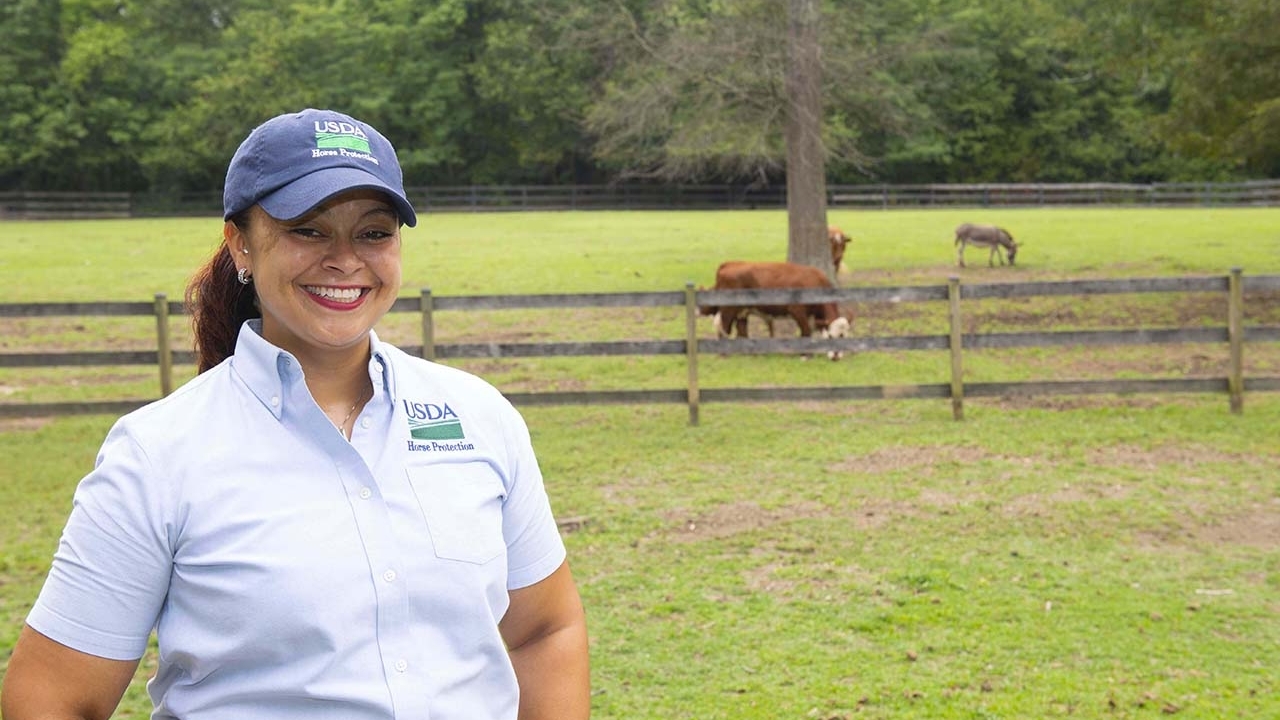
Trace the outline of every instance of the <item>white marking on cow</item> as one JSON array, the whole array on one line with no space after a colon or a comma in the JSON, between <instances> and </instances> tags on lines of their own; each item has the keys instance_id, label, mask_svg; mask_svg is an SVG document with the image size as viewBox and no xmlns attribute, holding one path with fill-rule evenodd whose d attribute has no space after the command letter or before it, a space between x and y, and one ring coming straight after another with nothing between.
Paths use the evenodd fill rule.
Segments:
<instances>
[{"instance_id":1,"label":"white marking on cow","mask_svg":"<svg viewBox=\"0 0 1280 720\"><path fill-rule=\"evenodd\" d=\"M830 323L827 329L823 329L823 336L829 338L844 338L848 336L850 328L850 322L846 317L840 316ZM840 360L843 356L843 351L828 351L827 355L830 360L835 361Z\"/></svg>"}]
</instances>

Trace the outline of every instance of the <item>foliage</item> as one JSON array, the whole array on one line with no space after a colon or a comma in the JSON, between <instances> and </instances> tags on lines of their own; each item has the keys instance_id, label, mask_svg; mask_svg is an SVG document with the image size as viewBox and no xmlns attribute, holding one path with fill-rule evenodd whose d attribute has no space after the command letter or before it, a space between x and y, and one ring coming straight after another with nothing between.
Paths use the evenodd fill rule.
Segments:
<instances>
[{"instance_id":1,"label":"foliage","mask_svg":"<svg viewBox=\"0 0 1280 720\"><path fill-rule=\"evenodd\" d=\"M1180 83L1175 87L1168 114L1160 128L1176 146L1188 153L1225 161L1231 167L1241 167L1252 174L1272 176L1280 172L1280 55L1280 43L1272 30L1280 21L1280 5L1272 0L1218 0L1207 4L1194 26L1200 33L1175 46L1186 51Z\"/></svg>"},{"instance_id":2,"label":"foliage","mask_svg":"<svg viewBox=\"0 0 1280 720\"><path fill-rule=\"evenodd\" d=\"M304 106L331 106L366 118L385 131L401 150L410 184L598 181L631 175L676 180L777 182L782 174L786 26L783 0L616 0L598 3L538 0L8 0L0 5L0 189L147 190L158 194L217 189L234 146L255 121ZM1144 0L1103 6L1083 0L904 0L894 3L824 0L822 17L824 136L831 182L916 182L1218 179L1280 175L1277 45L1270 30L1279 18L1274 0Z\"/></svg>"}]
</instances>

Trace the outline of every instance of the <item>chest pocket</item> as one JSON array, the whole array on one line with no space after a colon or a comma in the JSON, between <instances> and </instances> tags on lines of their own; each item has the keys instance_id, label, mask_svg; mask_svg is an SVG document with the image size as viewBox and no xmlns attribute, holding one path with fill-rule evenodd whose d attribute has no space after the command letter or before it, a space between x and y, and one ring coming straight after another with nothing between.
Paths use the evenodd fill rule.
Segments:
<instances>
[{"instance_id":1,"label":"chest pocket","mask_svg":"<svg viewBox=\"0 0 1280 720\"><path fill-rule=\"evenodd\" d=\"M487 462L440 464L407 468L408 479L423 513L438 558L480 564L486 563L502 553L506 546L502 531L502 504L505 498L505 489L498 475Z\"/></svg>"}]
</instances>

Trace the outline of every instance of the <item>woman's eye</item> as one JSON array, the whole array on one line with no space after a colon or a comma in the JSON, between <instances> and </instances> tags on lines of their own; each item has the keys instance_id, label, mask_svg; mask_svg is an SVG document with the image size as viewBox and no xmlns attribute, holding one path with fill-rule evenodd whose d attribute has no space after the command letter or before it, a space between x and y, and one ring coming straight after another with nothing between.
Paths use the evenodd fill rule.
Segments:
<instances>
[{"instance_id":1,"label":"woman's eye","mask_svg":"<svg viewBox=\"0 0 1280 720\"><path fill-rule=\"evenodd\" d=\"M290 230L291 234L302 237L313 239L322 237L322 233L313 227L295 227Z\"/></svg>"},{"instance_id":2,"label":"woman's eye","mask_svg":"<svg viewBox=\"0 0 1280 720\"><path fill-rule=\"evenodd\" d=\"M377 243L385 241L393 237L395 233L382 230L369 230L362 233L358 236L361 241L368 243Z\"/></svg>"}]
</instances>

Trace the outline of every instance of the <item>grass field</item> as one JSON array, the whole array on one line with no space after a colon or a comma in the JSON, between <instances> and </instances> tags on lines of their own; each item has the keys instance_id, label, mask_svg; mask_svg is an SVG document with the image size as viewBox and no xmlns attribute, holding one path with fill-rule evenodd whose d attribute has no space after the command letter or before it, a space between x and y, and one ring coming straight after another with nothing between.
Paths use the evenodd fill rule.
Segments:
<instances>
[{"instance_id":1,"label":"grass field","mask_svg":"<svg viewBox=\"0 0 1280 720\"><path fill-rule=\"evenodd\" d=\"M708 405L692 429L681 406L530 407L526 412L558 516L584 519L566 539L590 618L595 719L720 718L1259 718L1280 716L1280 395L1250 394L1243 415L1229 414L1224 397L1166 396L969 400L964 423L954 422L944 400ZM928 285L959 273L966 282L1101 277L1280 272L1280 210L1090 210L834 212L831 219L853 235L845 284ZM783 213L605 213L430 216L406 235L406 290L430 285L437 294L677 290L686 282L707 283L721 258L781 259L785 253ZM0 273L13 301L147 299L156 291L179 295L187 273L217 242L216 220L0 224ZM0 669L46 570L76 482L88 468L113 417L81 417L0 424L0 503L10 517L0 527ZM1014 354L975 361L978 378L1100 369L1108 373L1216 372L1221 359L1206 349L1176 346L1147 356L1128 349ZM733 385L754 376L879 383L887 377L937 381L932 358L877 353L830 364L783 357L706 359L714 381ZM559 367L478 367L505 388L539 388L551 383L665 381L675 366L616 360ZM1024 320L1039 326L1106 325L1127 314L1174 323L1217 322L1198 305L1121 298L1105 307L1033 307ZM955 268L949 228L966 219L1001 223L1026 244L1016 269ZM4 326L6 350L33 336L42 347L131 342L132 327L70 327L30 322ZM457 336L551 333L548 320L478 318L441 331ZM0 376L0 384L43 383L64 397L97 393L94 376L71 388L61 372ZM863 318L880 332L931 326L928 317L884 311ZM116 717L145 718L149 706L140 682L134 684ZM635 318L627 333L665 332L669 319ZM1006 309L992 307L987 324L1005 323ZM1254 322L1280 323L1267 309Z\"/></svg>"},{"instance_id":2,"label":"grass field","mask_svg":"<svg viewBox=\"0 0 1280 720\"><path fill-rule=\"evenodd\" d=\"M1223 274L1236 265L1253 274L1280 273L1280 209L1083 209L833 211L828 218L854 237L846 255L846 283L892 285L942 281L954 274L976 281L1197 274ZM786 212L772 211L423 214L417 227L404 230L404 289L412 296L422 287L441 295L556 292L666 291L683 289L685 283L711 284L717 264L725 259L784 260L786 255ZM150 300L156 292L179 298L191 271L219 245L222 223L215 218L0 223L0 275L6 282L6 302L81 300ZM1016 270L988 271L981 253L969 251L970 269L957 271L951 231L962 221L994 222L1008 228L1022 245Z\"/></svg>"}]
</instances>

